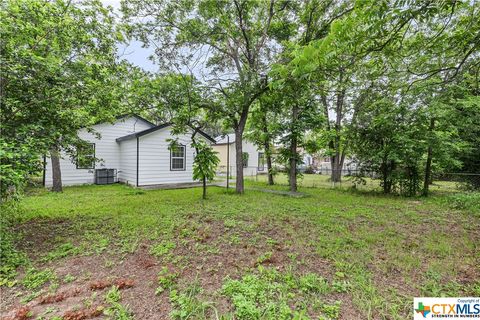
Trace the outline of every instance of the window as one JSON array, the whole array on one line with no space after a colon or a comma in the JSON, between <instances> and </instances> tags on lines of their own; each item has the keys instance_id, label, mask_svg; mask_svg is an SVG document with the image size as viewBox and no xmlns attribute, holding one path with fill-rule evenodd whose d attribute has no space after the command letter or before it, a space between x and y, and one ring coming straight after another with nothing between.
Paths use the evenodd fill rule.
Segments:
<instances>
[{"instance_id":1,"label":"window","mask_svg":"<svg viewBox=\"0 0 480 320\"><path fill-rule=\"evenodd\" d=\"M264 171L265 167L265 162L264 153L260 152L258 154L258 171Z\"/></svg>"},{"instance_id":2,"label":"window","mask_svg":"<svg viewBox=\"0 0 480 320\"><path fill-rule=\"evenodd\" d=\"M243 167L246 168L248 167L248 163L249 155L247 152L243 152L242 155Z\"/></svg>"},{"instance_id":3,"label":"window","mask_svg":"<svg viewBox=\"0 0 480 320\"><path fill-rule=\"evenodd\" d=\"M172 147L170 150L170 162L171 166L170 170L173 171L180 171L185 170L186 154L185 146L183 145L179 145Z\"/></svg>"},{"instance_id":4,"label":"window","mask_svg":"<svg viewBox=\"0 0 480 320\"><path fill-rule=\"evenodd\" d=\"M76 168L79 169L94 169L95 167L95 144L93 143L85 143L87 144L83 144L76 147Z\"/></svg>"}]
</instances>

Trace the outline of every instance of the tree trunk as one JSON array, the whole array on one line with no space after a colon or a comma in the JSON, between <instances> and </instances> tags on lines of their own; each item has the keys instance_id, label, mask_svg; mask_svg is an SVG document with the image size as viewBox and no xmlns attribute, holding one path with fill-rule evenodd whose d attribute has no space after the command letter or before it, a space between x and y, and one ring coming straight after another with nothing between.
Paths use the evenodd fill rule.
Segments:
<instances>
[{"instance_id":1,"label":"tree trunk","mask_svg":"<svg viewBox=\"0 0 480 320\"><path fill-rule=\"evenodd\" d=\"M268 131L267 122L265 112L262 118L262 120L263 132L265 136L264 144L265 156L267 164L268 185L274 185L274 181L272 169L272 159L271 155L270 138Z\"/></svg>"},{"instance_id":2,"label":"tree trunk","mask_svg":"<svg viewBox=\"0 0 480 320\"><path fill-rule=\"evenodd\" d=\"M239 127L235 128L235 139L236 161L236 193L243 194L244 192L243 169L243 158L242 139L243 131L242 129L241 131Z\"/></svg>"},{"instance_id":3,"label":"tree trunk","mask_svg":"<svg viewBox=\"0 0 480 320\"><path fill-rule=\"evenodd\" d=\"M383 179L383 190L384 194L389 194L391 191L391 181L389 178L389 170L387 160L384 160L381 166L381 168Z\"/></svg>"},{"instance_id":4,"label":"tree trunk","mask_svg":"<svg viewBox=\"0 0 480 320\"><path fill-rule=\"evenodd\" d=\"M431 141L429 141L429 143L427 153L427 157L425 171L424 184L423 189L423 193L422 191L423 196L428 196L429 190L429 186L431 182L431 167L433 155L432 156L433 150L431 149L433 149ZM435 127L435 121L433 117L430 122L429 130L429 134L432 135L432 133Z\"/></svg>"},{"instance_id":5,"label":"tree trunk","mask_svg":"<svg viewBox=\"0 0 480 320\"><path fill-rule=\"evenodd\" d=\"M296 123L298 116L298 106L294 105L292 109L292 126L291 133L290 156L290 164L289 162L290 168L289 176L290 192L297 192L297 145L298 141L297 140Z\"/></svg>"},{"instance_id":6,"label":"tree trunk","mask_svg":"<svg viewBox=\"0 0 480 320\"><path fill-rule=\"evenodd\" d=\"M383 179L383 192L386 194L390 194L392 191L393 184L392 173L394 172L396 165L395 161L391 160L392 161L389 161L385 159L382 163L381 168Z\"/></svg>"},{"instance_id":7,"label":"tree trunk","mask_svg":"<svg viewBox=\"0 0 480 320\"><path fill-rule=\"evenodd\" d=\"M335 130L334 147L335 153L334 158L332 162L333 165L332 170L332 182L341 182L341 171L343 167L343 163L345 155L345 149L340 153L341 147L341 138L340 136L342 127L343 111L344 99L346 90L343 87L337 94L336 106L335 109L336 115L335 126ZM340 82L342 84L344 72L342 67L339 71L340 78Z\"/></svg>"},{"instance_id":8,"label":"tree trunk","mask_svg":"<svg viewBox=\"0 0 480 320\"><path fill-rule=\"evenodd\" d=\"M274 181L272 163L272 159L271 155L270 144L269 143L265 143L265 154L267 165L267 171L268 181L268 185L274 185Z\"/></svg>"},{"instance_id":9,"label":"tree trunk","mask_svg":"<svg viewBox=\"0 0 480 320\"><path fill-rule=\"evenodd\" d=\"M206 183L206 179L204 176L202 180L203 187L203 191L202 198L205 199L206 199L207 188Z\"/></svg>"},{"instance_id":10,"label":"tree trunk","mask_svg":"<svg viewBox=\"0 0 480 320\"><path fill-rule=\"evenodd\" d=\"M52 175L53 185L51 190L55 192L61 192L63 191L62 184L61 172L60 163L60 153L57 147L53 147L50 151L51 160L52 166Z\"/></svg>"},{"instance_id":11,"label":"tree trunk","mask_svg":"<svg viewBox=\"0 0 480 320\"><path fill-rule=\"evenodd\" d=\"M332 167L332 171L331 178L332 182L341 182L341 171L343 167L343 164L345 155L344 154L340 154L340 152L336 151L334 156L332 157L331 161Z\"/></svg>"}]
</instances>

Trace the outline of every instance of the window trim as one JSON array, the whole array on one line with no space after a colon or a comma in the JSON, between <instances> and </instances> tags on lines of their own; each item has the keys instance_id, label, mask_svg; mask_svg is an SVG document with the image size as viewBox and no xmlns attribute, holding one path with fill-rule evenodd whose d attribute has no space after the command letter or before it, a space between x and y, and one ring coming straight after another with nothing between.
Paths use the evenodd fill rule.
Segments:
<instances>
[{"instance_id":1,"label":"window trim","mask_svg":"<svg viewBox=\"0 0 480 320\"><path fill-rule=\"evenodd\" d=\"M186 145L182 144L177 144L177 147L179 147L183 148L184 152L183 153L183 157L174 157L172 156L173 150L173 148L170 148L170 171L186 171ZM180 169L176 169L172 168L172 159L183 159L183 168Z\"/></svg>"},{"instance_id":2,"label":"window trim","mask_svg":"<svg viewBox=\"0 0 480 320\"><path fill-rule=\"evenodd\" d=\"M263 152L258 152L258 161L257 170L260 171L264 171L265 169L265 153ZM260 163L263 158L262 165L261 167L260 164Z\"/></svg>"},{"instance_id":3,"label":"window trim","mask_svg":"<svg viewBox=\"0 0 480 320\"><path fill-rule=\"evenodd\" d=\"M89 142L88 144L91 145L93 145L93 153L92 166L90 167L79 167L78 158L78 148L76 151L76 169L86 170L95 169L96 165L96 160L95 162L96 154L96 144L94 143Z\"/></svg>"}]
</instances>

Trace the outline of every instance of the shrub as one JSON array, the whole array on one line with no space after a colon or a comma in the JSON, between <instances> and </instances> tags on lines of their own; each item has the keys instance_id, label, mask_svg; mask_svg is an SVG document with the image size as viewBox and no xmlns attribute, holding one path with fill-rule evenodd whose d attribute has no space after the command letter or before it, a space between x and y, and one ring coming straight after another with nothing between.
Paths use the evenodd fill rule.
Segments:
<instances>
[{"instance_id":1,"label":"shrub","mask_svg":"<svg viewBox=\"0 0 480 320\"><path fill-rule=\"evenodd\" d=\"M461 193L452 195L447 198L447 202L452 208L464 210L468 210L472 211L472 213L476 214L480 214L480 192L469 192L467 193Z\"/></svg>"}]
</instances>

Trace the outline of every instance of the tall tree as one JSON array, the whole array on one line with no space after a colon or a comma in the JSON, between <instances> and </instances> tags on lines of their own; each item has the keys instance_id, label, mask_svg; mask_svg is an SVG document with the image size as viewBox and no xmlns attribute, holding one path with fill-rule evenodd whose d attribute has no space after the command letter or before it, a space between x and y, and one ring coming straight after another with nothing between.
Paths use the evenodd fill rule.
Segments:
<instances>
[{"instance_id":1,"label":"tall tree","mask_svg":"<svg viewBox=\"0 0 480 320\"><path fill-rule=\"evenodd\" d=\"M269 185L274 185L274 179L275 171L273 167L274 145L280 133L281 129L280 116L283 102L278 99L278 95L275 90L271 90L261 97L252 109L251 116L248 123L247 138L260 148L264 150L264 160L267 166L267 180Z\"/></svg>"},{"instance_id":2,"label":"tall tree","mask_svg":"<svg viewBox=\"0 0 480 320\"><path fill-rule=\"evenodd\" d=\"M19 168L18 163L23 161L25 153L29 153L29 158L37 158L37 166L30 166L23 176L40 169L41 154L51 153L54 177L54 191L61 191L61 178L58 158L61 150L73 150L72 146L81 142L77 135L77 130L113 114L111 107L119 93L114 84L122 69L116 69L116 41L122 37L116 32L112 13L103 7L100 2L87 0L82 2L60 1L7 1L3 3L0 18L2 33L2 39L0 47L2 59L1 69L2 77L0 84L1 89L2 111L1 115L2 139L7 146L8 152L13 154L13 162L9 163L8 157L2 157L2 165Z\"/></svg>"},{"instance_id":3,"label":"tall tree","mask_svg":"<svg viewBox=\"0 0 480 320\"><path fill-rule=\"evenodd\" d=\"M242 148L243 135L251 105L267 88L267 80L265 76L268 72L270 59L275 53L275 39L287 26L278 23L289 5L288 1L258 1L236 0L228 1L208 0L186 1L149 1L127 0L122 2L122 10L132 35L143 41L146 45L154 47L156 55L155 59L164 69L177 68L177 71L188 65L192 67L199 65L203 66L202 80L208 88L218 91L223 97L224 103L215 111L224 118L230 128L235 132L236 164L236 190L239 194L244 192L243 177Z\"/></svg>"}]
</instances>

